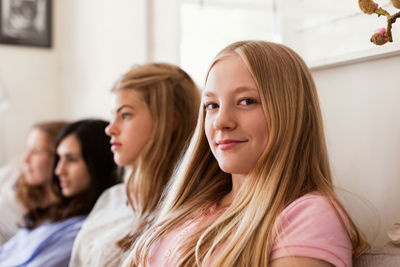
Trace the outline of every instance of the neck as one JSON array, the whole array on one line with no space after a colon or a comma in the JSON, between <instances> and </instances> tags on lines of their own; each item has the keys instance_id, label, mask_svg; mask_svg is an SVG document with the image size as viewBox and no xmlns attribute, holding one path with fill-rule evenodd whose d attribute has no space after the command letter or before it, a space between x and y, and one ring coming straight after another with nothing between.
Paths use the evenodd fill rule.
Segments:
<instances>
[{"instance_id":1,"label":"neck","mask_svg":"<svg viewBox=\"0 0 400 267\"><path fill-rule=\"evenodd\" d=\"M230 205L233 201L237 194L245 179L246 179L247 175L237 174L233 174L231 175L232 183L232 189L228 194L224 196L218 204L218 207L225 207Z\"/></svg>"}]
</instances>

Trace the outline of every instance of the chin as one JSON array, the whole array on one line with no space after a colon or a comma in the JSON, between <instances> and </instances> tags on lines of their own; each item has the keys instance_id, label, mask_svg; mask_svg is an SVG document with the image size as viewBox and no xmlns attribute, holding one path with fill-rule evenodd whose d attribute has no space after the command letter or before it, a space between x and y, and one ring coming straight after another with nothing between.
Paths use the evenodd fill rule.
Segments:
<instances>
[{"instance_id":1,"label":"chin","mask_svg":"<svg viewBox=\"0 0 400 267\"><path fill-rule=\"evenodd\" d=\"M62 195L67 198L71 196L71 193L68 191L62 190Z\"/></svg>"},{"instance_id":2,"label":"chin","mask_svg":"<svg viewBox=\"0 0 400 267\"><path fill-rule=\"evenodd\" d=\"M124 160L119 157L115 158L114 159L114 163L115 161L116 165L120 166L124 166L128 165L125 160Z\"/></svg>"},{"instance_id":3,"label":"chin","mask_svg":"<svg viewBox=\"0 0 400 267\"><path fill-rule=\"evenodd\" d=\"M227 173L234 174L247 174L249 173L248 166L244 166L239 163L241 162L231 162L227 164L226 162L224 163L218 163L221 170Z\"/></svg>"},{"instance_id":4,"label":"chin","mask_svg":"<svg viewBox=\"0 0 400 267\"><path fill-rule=\"evenodd\" d=\"M229 165L230 166L224 165L219 165L222 171L226 172L227 173L233 174L238 173L240 173L240 171L238 167L237 166L233 166Z\"/></svg>"},{"instance_id":5,"label":"chin","mask_svg":"<svg viewBox=\"0 0 400 267\"><path fill-rule=\"evenodd\" d=\"M35 179L29 178L25 178L25 181L28 186L34 186L32 187L37 186L39 186L43 184L43 183L33 180Z\"/></svg>"},{"instance_id":6,"label":"chin","mask_svg":"<svg viewBox=\"0 0 400 267\"><path fill-rule=\"evenodd\" d=\"M114 161L117 165L121 167L133 165L132 164L136 162L135 161L136 158L131 156L132 155L127 155L124 157L117 155L119 156L114 157Z\"/></svg>"},{"instance_id":7,"label":"chin","mask_svg":"<svg viewBox=\"0 0 400 267\"><path fill-rule=\"evenodd\" d=\"M114 154L114 162L119 166L123 166L123 160L118 154Z\"/></svg>"}]
</instances>

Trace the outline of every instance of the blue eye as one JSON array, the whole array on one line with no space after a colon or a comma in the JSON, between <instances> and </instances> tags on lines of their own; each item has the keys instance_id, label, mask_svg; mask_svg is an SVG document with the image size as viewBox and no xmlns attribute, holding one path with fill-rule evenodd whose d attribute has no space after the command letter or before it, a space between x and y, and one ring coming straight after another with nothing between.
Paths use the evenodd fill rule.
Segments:
<instances>
[{"instance_id":1,"label":"blue eye","mask_svg":"<svg viewBox=\"0 0 400 267\"><path fill-rule=\"evenodd\" d=\"M131 117L131 114L129 113L122 113L121 116L122 119L126 119Z\"/></svg>"},{"instance_id":2,"label":"blue eye","mask_svg":"<svg viewBox=\"0 0 400 267\"><path fill-rule=\"evenodd\" d=\"M240 100L239 104L244 105L251 105L256 103L256 102L255 100L250 98L248 98Z\"/></svg>"},{"instance_id":3,"label":"blue eye","mask_svg":"<svg viewBox=\"0 0 400 267\"><path fill-rule=\"evenodd\" d=\"M210 110L218 108L218 105L214 103L208 103L206 104L205 105L205 109Z\"/></svg>"}]
</instances>

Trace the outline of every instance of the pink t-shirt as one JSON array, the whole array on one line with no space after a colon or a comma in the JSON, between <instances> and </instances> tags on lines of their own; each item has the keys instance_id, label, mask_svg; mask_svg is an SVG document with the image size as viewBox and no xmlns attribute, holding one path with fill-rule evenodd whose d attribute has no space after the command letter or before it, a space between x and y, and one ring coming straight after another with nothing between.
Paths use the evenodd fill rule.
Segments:
<instances>
[{"instance_id":1,"label":"pink t-shirt","mask_svg":"<svg viewBox=\"0 0 400 267\"><path fill-rule=\"evenodd\" d=\"M308 257L322 260L339 267L352 266L352 246L349 238L346 232L336 214L325 198L316 193L310 193L296 200L287 207L277 219L276 228L279 234L275 238L271 254L271 260L291 256L295 256ZM215 205L208 210L198 219L189 221L181 227L166 234L162 238L153 248L148 262L148 266L176 266L176 251L183 242L186 236L195 231L200 223L207 223L215 220L227 209L216 209Z\"/></svg>"},{"instance_id":2,"label":"pink t-shirt","mask_svg":"<svg viewBox=\"0 0 400 267\"><path fill-rule=\"evenodd\" d=\"M277 220L276 225L279 235L275 237L271 254L271 260L289 256L297 256L315 258L328 262L339 267L352 266L352 245L349 237L335 211L325 198L316 193L310 193L298 199L289 205L282 213ZM347 226L347 220L344 220Z\"/></svg>"},{"instance_id":3,"label":"pink t-shirt","mask_svg":"<svg viewBox=\"0 0 400 267\"><path fill-rule=\"evenodd\" d=\"M217 219L227 208L217 209L215 203L201 215L197 218L186 222L183 226L169 232L161 238L161 239L152 249L150 257L147 263L147 266L154 267L175 267L177 262L176 253L180 246L184 241L187 236L191 234L198 229L199 224L203 223L207 224Z\"/></svg>"}]
</instances>

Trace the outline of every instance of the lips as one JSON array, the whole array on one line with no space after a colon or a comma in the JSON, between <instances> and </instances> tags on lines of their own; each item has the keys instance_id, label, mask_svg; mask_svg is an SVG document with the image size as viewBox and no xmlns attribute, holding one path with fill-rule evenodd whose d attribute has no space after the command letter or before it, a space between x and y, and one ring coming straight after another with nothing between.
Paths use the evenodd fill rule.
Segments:
<instances>
[{"instance_id":1,"label":"lips","mask_svg":"<svg viewBox=\"0 0 400 267\"><path fill-rule=\"evenodd\" d=\"M68 185L67 181L65 180L60 180L60 187L63 188L67 187Z\"/></svg>"},{"instance_id":2,"label":"lips","mask_svg":"<svg viewBox=\"0 0 400 267\"><path fill-rule=\"evenodd\" d=\"M111 150L114 151L121 147L122 145L121 143L112 141L110 142L111 146Z\"/></svg>"},{"instance_id":3,"label":"lips","mask_svg":"<svg viewBox=\"0 0 400 267\"><path fill-rule=\"evenodd\" d=\"M226 139L224 140L220 140L215 143L217 144L219 149L224 150L228 150L233 148L243 143L247 142L247 140L238 140L230 139Z\"/></svg>"}]
</instances>

